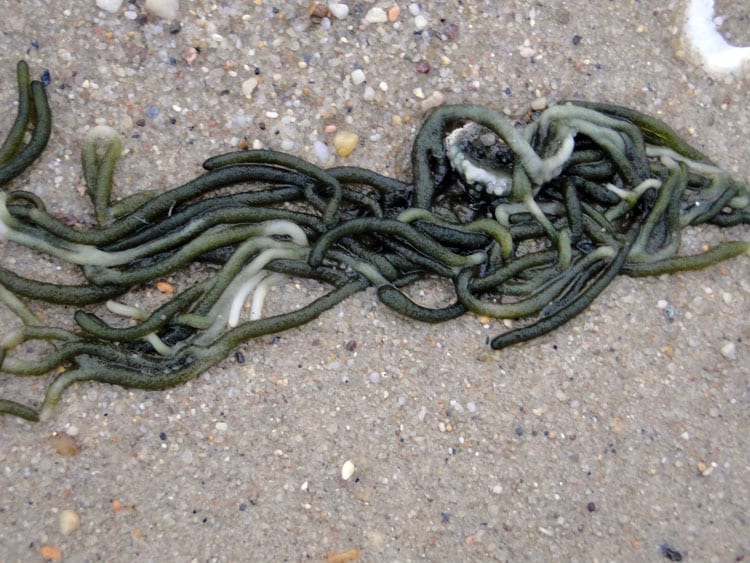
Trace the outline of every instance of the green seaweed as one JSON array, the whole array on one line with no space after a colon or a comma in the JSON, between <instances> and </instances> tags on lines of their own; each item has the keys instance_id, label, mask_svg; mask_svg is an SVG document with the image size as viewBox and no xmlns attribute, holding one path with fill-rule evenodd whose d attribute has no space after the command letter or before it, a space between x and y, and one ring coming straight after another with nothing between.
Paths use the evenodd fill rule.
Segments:
<instances>
[{"instance_id":1,"label":"green seaweed","mask_svg":"<svg viewBox=\"0 0 750 563\"><path fill-rule=\"evenodd\" d=\"M45 147L51 131L51 116L44 85L31 79L24 61L17 64L18 110L0 152L0 236L78 267L86 282L68 286L25 277L0 266L0 300L19 320L0 341L0 371L25 378L55 373L38 408L0 398L0 412L33 421L49 417L65 389L75 382L91 381L152 390L169 388L195 377L228 356L242 342L302 326L357 292L373 286L379 301L402 316L422 322L441 323L467 313L519 320L522 326L493 338L494 350L524 342L558 328L586 309L618 275L647 276L703 268L750 251L748 241L729 241L696 255L680 254L681 231L686 226L707 223L721 227L750 223L750 187L726 174L662 122L629 108L578 100L549 108L521 128L491 109L469 104L439 107L426 118L412 146L412 183L401 181L364 168L346 166L323 169L292 155L269 150L226 153L204 161L205 173L179 186L140 193L112 202L113 179L123 145L118 133L106 127L93 128L81 145L82 172L97 225L86 229L68 226L48 212L42 198L9 185L34 163ZM267 317L262 307L268 289L289 277L316 280L325 291L310 303ZM442 278L455 289L453 304L429 308L410 298L407 287L416 281ZM151 310L139 309L113 300L161 282L169 274L180 288ZM68 327L43 326L25 301L76 306ZM38 359L20 359L13 351L28 341L45 341L53 350ZM472 145L474 135L494 133L502 159L495 161ZM246 299L252 301L249 315L244 312ZM110 318L124 316L128 325Z\"/></svg>"}]
</instances>

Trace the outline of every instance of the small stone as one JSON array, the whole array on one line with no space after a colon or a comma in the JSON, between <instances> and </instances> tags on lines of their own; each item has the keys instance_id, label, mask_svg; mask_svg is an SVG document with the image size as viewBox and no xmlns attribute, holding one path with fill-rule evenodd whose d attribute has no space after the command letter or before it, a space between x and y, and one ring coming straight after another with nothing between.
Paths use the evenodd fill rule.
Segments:
<instances>
[{"instance_id":1,"label":"small stone","mask_svg":"<svg viewBox=\"0 0 750 563\"><path fill-rule=\"evenodd\" d=\"M367 13L364 20L368 23L384 23L388 21L388 17L385 11L382 8L376 7L370 9Z\"/></svg>"},{"instance_id":2,"label":"small stone","mask_svg":"<svg viewBox=\"0 0 750 563\"><path fill-rule=\"evenodd\" d=\"M430 66L429 62L425 61L421 61L416 64L416 72L421 73L425 74L430 72Z\"/></svg>"},{"instance_id":3,"label":"small stone","mask_svg":"<svg viewBox=\"0 0 750 563\"><path fill-rule=\"evenodd\" d=\"M328 160L330 156L330 152L327 145L323 141L316 140L313 144L313 151L316 157L319 162L324 163Z\"/></svg>"},{"instance_id":4,"label":"small stone","mask_svg":"<svg viewBox=\"0 0 750 563\"><path fill-rule=\"evenodd\" d=\"M42 557L45 561L62 561L63 557L62 551L58 547L46 544L39 547L39 552Z\"/></svg>"},{"instance_id":5,"label":"small stone","mask_svg":"<svg viewBox=\"0 0 750 563\"><path fill-rule=\"evenodd\" d=\"M589 502L587 505L587 509L589 512L593 512L596 511L596 506L594 502Z\"/></svg>"},{"instance_id":6,"label":"small stone","mask_svg":"<svg viewBox=\"0 0 750 563\"><path fill-rule=\"evenodd\" d=\"M258 84L258 80L255 78L249 78L242 83L242 89L243 95L247 98L251 98L253 93L256 88Z\"/></svg>"},{"instance_id":7,"label":"small stone","mask_svg":"<svg viewBox=\"0 0 750 563\"><path fill-rule=\"evenodd\" d=\"M503 491L503 486L498 484L493 487L492 492L497 495L501 494Z\"/></svg>"},{"instance_id":8,"label":"small stone","mask_svg":"<svg viewBox=\"0 0 750 563\"><path fill-rule=\"evenodd\" d=\"M59 524L61 533L65 535L68 535L74 531L79 527L80 523L80 519L77 513L72 510L63 510L60 514Z\"/></svg>"},{"instance_id":9,"label":"small stone","mask_svg":"<svg viewBox=\"0 0 750 563\"><path fill-rule=\"evenodd\" d=\"M347 460L343 465L341 471L341 478L345 481L349 480L352 476L355 470L355 466L351 460Z\"/></svg>"},{"instance_id":10,"label":"small stone","mask_svg":"<svg viewBox=\"0 0 750 563\"><path fill-rule=\"evenodd\" d=\"M445 34L448 40L454 41L458 38L459 32L459 26L454 23L449 23L445 28Z\"/></svg>"},{"instance_id":11,"label":"small stone","mask_svg":"<svg viewBox=\"0 0 750 563\"><path fill-rule=\"evenodd\" d=\"M535 52L534 49L528 46L523 46L519 48L519 52L522 58L532 58Z\"/></svg>"},{"instance_id":12,"label":"small stone","mask_svg":"<svg viewBox=\"0 0 750 563\"><path fill-rule=\"evenodd\" d=\"M363 83L366 79L365 72L361 69L356 69L351 73L351 77L353 84L358 85Z\"/></svg>"},{"instance_id":13,"label":"small stone","mask_svg":"<svg viewBox=\"0 0 750 563\"><path fill-rule=\"evenodd\" d=\"M365 90L363 94L363 99L367 101L373 101L375 98L375 90L369 85L365 87Z\"/></svg>"},{"instance_id":14,"label":"small stone","mask_svg":"<svg viewBox=\"0 0 750 563\"><path fill-rule=\"evenodd\" d=\"M417 30L421 31L427 28L428 24L428 20L423 14L419 14L414 17L414 25Z\"/></svg>"},{"instance_id":15,"label":"small stone","mask_svg":"<svg viewBox=\"0 0 750 563\"><path fill-rule=\"evenodd\" d=\"M68 434L56 434L51 439L52 446L56 451L59 454L63 456L76 456L80 451L80 447L74 437Z\"/></svg>"},{"instance_id":16,"label":"small stone","mask_svg":"<svg viewBox=\"0 0 750 563\"><path fill-rule=\"evenodd\" d=\"M347 17L349 13L349 9L348 5L338 2L331 1L328 5L328 8L333 16L338 19L343 19Z\"/></svg>"},{"instance_id":17,"label":"small stone","mask_svg":"<svg viewBox=\"0 0 750 563\"><path fill-rule=\"evenodd\" d=\"M228 424L225 422L217 422L215 425L216 430L220 432L225 432L228 428Z\"/></svg>"},{"instance_id":18,"label":"small stone","mask_svg":"<svg viewBox=\"0 0 750 563\"><path fill-rule=\"evenodd\" d=\"M345 157L352 153L356 147L359 140L358 135L350 131L338 131L335 135L333 141L334 148L338 156Z\"/></svg>"},{"instance_id":19,"label":"small stone","mask_svg":"<svg viewBox=\"0 0 750 563\"><path fill-rule=\"evenodd\" d=\"M547 99L544 97L539 97L531 102L530 106L533 111L540 111L544 110L547 106Z\"/></svg>"},{"instance_id":20,"label":"small stone","mask_svg":"<svg viewBox=\"0 0 750 563\"><path fill-rule=\"evenodd\" d=\"M169 20L177 18L179 11L179 0L146 0L145 5L145 9L152 14L158 17Z\"/></svg>"},{"instance_id":21,"label":"small stone","mask_svg":"<svg viewBox=\"0 0 750 563\"><path fill-rule=\"evenodd\" d=\"M400 14L400 9L399 7L395 5L388 9L387 16L388 21L392 23L396 21L398 18Z\"/></svg>"},{"instance_id":22,"label":"small stone","mask_svg":"<svg viewBox=\"0 0 750 563\"><path fill-rule=\"evenodd\" d=\"M737 355L737 348L735 343L731 341L724 343L721 349L721 354L727 359L732 361L737 360L738 356Z\"/></svg>"},{"instance_id":23,"label":"small stone","mask_svg":"<svg viewBox=\"0 0 750 563\"><path fill-rule=\"evenodd\" d=\"M198 56L198 50L193 47L188 47L183 49L181 53L182 57L188 65L192 64Z\"/></svg>"},{"instance_id":24,"label":"small stone","mask_svg":"<svg viewBox=\"0 0 750 563\"><path fill-rule=\"evenodd\" d=\"M116 13L120 8L122 4L122 0L96 0L97 7L107 12L112 13Z\"/></svg>"},{"instance_id":25,"label":"small stone","mask_svg":"<svg viewBox=\"0 0 750 563\"><path fill-rule=\"evenodd\" d=\"M311 19L315 19L319 20L327 16L328 10L325 5L317 2L312 2L309 7L309 15Z\"/></svg>"}]
</instances>

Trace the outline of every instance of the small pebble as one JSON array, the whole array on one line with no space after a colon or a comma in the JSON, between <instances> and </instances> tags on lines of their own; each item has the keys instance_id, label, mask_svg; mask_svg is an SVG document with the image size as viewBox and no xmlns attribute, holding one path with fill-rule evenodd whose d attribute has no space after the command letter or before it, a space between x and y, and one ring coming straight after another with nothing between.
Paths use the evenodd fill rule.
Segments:
<instances>
[{"instance_id":1,"label":"small pebble","mask_svg":"<svg viewBox=\"0 0 750 563\"><path fill-rule=\"evenodd\" d=\"M454 41L458 38L459 32L459 27L456 23L451 23L446 26L445 31L446 36L449 41Z\"/></svg>"},{"instance_id":2,"label":"small pebble","mask_svg":"<svg viewBox=\"0 0 750 563\"><path fill-rule=\"evenodd\" d=\"M392 23L396 21L398 18L400 14L400 9L399 7L395 5L388 9L387 16L388 21Z\"/></svg>"},{"instance_id":3,"label":"small pebble","mask_svg":"<svg viewBox=\"0 0 750 563\"><path fill-rule=\"evenodd\" d=\"M256 88L258 84L258 80L255 78L249 78L242 83L242 90L244 97L251 98L253 93Z\"/></svg>"},{"instance_id":4,"label":"small pebble","mask_svg":"<svg viewBox=\"0 0 750 563\"><path fill-rule=\"evenodd\" d=\"M388 21L388 17L384 9L377 7L370 9L367 13L364 20L368 23L384 23Z\"/></svg>"},{"instance_id":5,"label":"small pebble","mask_svg":"<svg viewBox=\"0 0 750 563\"><path fill-rule=\"evenodd\" d=\"M116 13L120 8L122 4L122 0L96 0L97 7L101 9L110 13Z\"/></svg>"},{"instance_id":6,"label":"small pebble","mask_svg":"<svg viewBox=\"0 0 750 563\"><path fill-rule=\"evenodd\" d=\"M80 447L74 437L68 434L57 434L50 439L53 447L57 453L63 456L72 456L77 455L80 451Z\"/></svg>"},{"instance_id":7,"label":"small pebble","mask_svg":"<svg viewBox=\"0 0 750 563\"><path fill-rule=\"evenodd\" d=\"M313 144L313 152L316 158L319 162L324 163L328 160L330 156L330 152L327 145L323 141L316 140Z\"/></svg>"},{"instance_id":8,"label":"small pebble","mask_svg":"<svg viewBox=\"0 0 750 563\"><path fill-rule=\"evenodd\" d=\"M416 64L416 71L419 73L425 73L423 74L429 73L430 69L430 65L429 62L425 61L421 61Z\"/></svg>"},{"instance_id":9,"label":"small pebble","mask_svg":"<svg viewBox=\"0 0 750 563\"><path fill-rule=\"evenodd\" d=\"M328 10L324 4L318 3L312 3L309 8L309 14L311 18L316 19L321 19L327 16Z\"/></svg>"},{"instance_id":10,"label":"small pebble","mask_svg":"<svg viewBox=\"0 0 750 563\"><path fill-rule=\"evenodd\" d=\"M737 348L735 343L731 341L724 343L721 349L721 353L726 359L734 361L738 359L737 352Z\"/></svg>"},{"instance_id":11,"label":"small pebble","mask_svg":"<svg viewBox=\"0 0 750 563\"><path fill-rule=\"evenodd\" d=\"M363 83L366 79L365 72L361 69L356 69L351 73L351 77L353 84L358 85Z\"/></svg>"},{"instance_id":12,"label":"small pebble","mask_svg":"<svg viewBox=\"0 0 750 563\"><path fill-rule=\"evenodd\" d=\"M363 94L363 99L367 101L373 101L375 98L375 90L369 85L365 87L365 90Z\"/></svg>"},{"instance_id":13,"label":"small pebble","mask_svg":"<svg viewBox=\"0 0 750 563\"><path fill-rule=\"evenodd\" d=\"M349 480L352 476L355 470L355 466L351 460L347 460L343 465L341 471L341 478L345 481Z\"/></svg>"},{"instance_id":14,"label":"small pebble","mask_svg":"<svg viewBox=\"0 0 750 563\"><path fill-rule=\"evenodd\" d=\"M347 17L349 13L349 9L348 5L338 2L331 1L328 5L328 8L333 16L338 19L343 19Z\"/></svg>"},{"instance_id":15,"label":"small pebble","mask_svg":"<svg viewBox=\"0 0 750 563\"><path fill-rule=\"evenodd\" d=\"M594 502L589 502L587 505L587 509L589 512L593 512L596 511L596 506Z\"/></svg>"},{"instance_id":16,"label":"small pebble","mask_svg":"<svg viewBox=\"0 0 750 563\"><path fill-rule=\"evenodd\" d=\"M150 13L158 17L165 19L176 19L179 11L179 0L146 0L145 5L145 9Z\"/></svg>"},{"instance_id":17,"label":"small pebble","mask_svg":"<svg viewBox=\"0 0 750 563\"><path fill-rule=\"evenodd\" d=\"M414 22L415 28L419 31L425 30L428 25L428 20L423 14L419 14L414 18Z\"/></svg>"},{"instance_id":18,"label":"small pebble","mask_svg":"<svg viewBox=\"0 0 750 563\"><path fill-rule=\"evenodd\" d=\"M339 156L345 157L351 154L356 147L359 140L358 135L350 131L337 131L333 140L334 149Z\"/></svg>"},{"instance_id":19,"label":"small pebble","mask_svg":"<svg viewBox=\"0 0 750 563\"><path fill-rule=\"evenodd\" d=\"M545 97L539 97L532 101L530 105L531 109L535 111L540 111L544 110L547 106L547 101Z\"/></svg>"},{"instance_id":20,"label":"small pebble","mask_svg":"<svg viewBox=\"0 0 750 563\"><path fill-rule=\"evenodd\" d=\"M80 519L77 513L72 510L63 510L60 514L59 524L61 533L65 535L68 535L74 531L79 527L80 523Z\"/></svg>"},{"instance_id":21,"label":"small pebble","mask_svg":"<svg viewBox=\"0 0 750 563\"><path fill-rule=\"evenodd\" d=\"M41 546L39 550L40 554L44 560L49 561L62 561L63 558L62 551L57 547L45 544Z\"/></svg>"}]
</instances>

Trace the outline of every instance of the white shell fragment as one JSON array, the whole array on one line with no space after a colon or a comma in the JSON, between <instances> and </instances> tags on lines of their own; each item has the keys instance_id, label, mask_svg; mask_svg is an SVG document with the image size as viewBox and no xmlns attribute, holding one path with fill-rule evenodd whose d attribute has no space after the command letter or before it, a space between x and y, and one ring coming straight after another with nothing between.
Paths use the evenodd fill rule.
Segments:
<instances>
[{"instance_id":1,"label":"white shell fragment","mask_svg":"<svg viewBox=\"0 0 750 563\"><path fill-rule=\"evenodd\" d=\"M347 460L343 465L341 471L341 476L342 480L346 481L350 479L355 471L356 467L351 460Z\"/></svg>"},{"instance_id":2,"label":"white shell fragment","mask_svg":"<svg viewBox=\"0 0 750 563\"><path fill-rule=\"evenodd\" d=\"M177 18L179 10L179 0L146 0L145 5L145 9L152 14L158 17L169 20L173 20Z\"/></svg>"},{"instance_id":3,"label":"white shell fragment","mask_svg":"<svg viewBox=\"0 0 750 563\"><path fill-rule=\"evenodd\" d=\"M731 46L718 31L714 18L714 0L691 0L687 9L688 20L685 28L685 32L692 46L703 58L705 66L709 71L718 73L727 72L733 72L739 70L743 64L750 62L750 46Z\"/></svg>"}]
</instances>

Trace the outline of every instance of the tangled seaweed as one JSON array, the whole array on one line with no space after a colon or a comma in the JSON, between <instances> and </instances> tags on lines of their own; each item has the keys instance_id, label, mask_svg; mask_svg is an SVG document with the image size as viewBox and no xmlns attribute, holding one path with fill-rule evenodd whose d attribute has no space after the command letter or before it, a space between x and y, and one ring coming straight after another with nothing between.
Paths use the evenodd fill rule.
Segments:
<instances>
[{"instance_id":1,"label":"tangled seaweed","mask_svg":"<svg viewBox=\"0 0 750 563\"><path fill-rule=\"evenodd\" d=\"M207 159L202 176L162 193L142 193L114 202L111 197L113 174L122 148L119 136L107 127L94 127L82 146L83 174L97 224L88 229L72 228L50 214L39 197L26 191L0 191L0 236L80 267L85 284L61 285L22 277L0 267L0 299L23 323L0 340L0 370L14 375L35 376L55 372L39 410L10 400L0 400L0 412L34 421L48 416L68 385L89 380L144 389L165 389L194 378L246 340L304 324L353 294L373 285L381 302L404 316L424 322L442 322L467 313L527 321L519 328L499 335L490 342L494 350L525 341L557 328L586 308L618 274L644 276L701 268L749 251L748 241L727 242L697 255L679 255L681 229L707 222L721 227L750 223L750 187L731 178L661 121L626 108L607 104L575 101L548 108L523 127L515 127L495 111L473 105L444 106L429 114L417 136L411 152L413 181L411 185L356 166L322 169L292 155L266 150L236 151ZM28 66L20 61L17 70L19 98L17 117L0 150L0 187L4 188L39 157L50 135L51 115L42 83L30 80ZM300 309L265 317L261 310L268 289L289 276L317 280L330 290ZM122 304L114 299L170 274L198 272L198 281L151 312ZM425 278L445 278L455 289L455 302L443 308L424 307L408 297L407 286ZM76 331L42 325L24 303L26 299L82 307L75 314ZM54 352L31 361L12 357L14 349L31 340L54 344ZM112 326L90 310L97 303L130 320L127 327ZM243 312L247 299L253 300L248 319Z\"/></svg>"}]
</instances>

